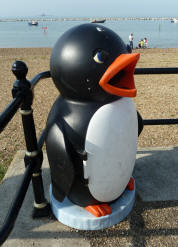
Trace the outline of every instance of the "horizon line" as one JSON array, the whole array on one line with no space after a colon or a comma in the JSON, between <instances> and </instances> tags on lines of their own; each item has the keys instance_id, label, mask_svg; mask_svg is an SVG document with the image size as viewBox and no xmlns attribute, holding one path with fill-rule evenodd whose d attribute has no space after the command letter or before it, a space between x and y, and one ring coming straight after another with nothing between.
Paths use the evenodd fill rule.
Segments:
<instances>
[{"instance_id":1,"label":"horizon line","mask_svg":"<svg viewBox=\"0 0 178 247\"><path fill-rule=\"evenodd\" d=\"M99 20L103 19L108 20L171 20L178 17L60 17L50 16L52 17L45 15L47 16L22 17L0 17L0 21L27 21L35 19L35 20L42 21L62 21L69 20L67 21L86 20L91 20L95 19Z\"/></svg>"}]
</instances>

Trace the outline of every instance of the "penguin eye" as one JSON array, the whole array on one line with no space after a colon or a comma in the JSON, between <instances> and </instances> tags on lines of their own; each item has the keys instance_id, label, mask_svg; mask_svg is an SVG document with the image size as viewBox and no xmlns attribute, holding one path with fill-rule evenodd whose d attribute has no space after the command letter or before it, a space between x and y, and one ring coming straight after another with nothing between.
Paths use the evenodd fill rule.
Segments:
<instances>
[{"instance_id":1,"label":"penguin eye","mask_svg":"<svg viewBox=\"0 0 178 247\"><path fill-rule=\"evenodd\" d=\"M109 53L103 50L98 50L94 52L94 56L93 57L94 61L100 64L104 63L107 59L109 57Z\"/></svg>"}]
</instances>

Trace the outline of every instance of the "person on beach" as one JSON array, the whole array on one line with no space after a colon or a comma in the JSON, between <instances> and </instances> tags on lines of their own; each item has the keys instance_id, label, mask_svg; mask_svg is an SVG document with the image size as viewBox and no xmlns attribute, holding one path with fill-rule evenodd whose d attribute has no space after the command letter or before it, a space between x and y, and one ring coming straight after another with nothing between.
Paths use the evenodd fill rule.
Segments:
<instances>
[{"instance_id":1,"label":"person on beach","mask_svg":"<svg viewBox=\"0 0 178 247\"><path fill-rule=\"evenodd\" d=\"M144 43L143 39L141 39L140 44L140 48L144 48Z\"/></svg>"},{"instance_id":2,"label":"person on beach","mask_svg":"<svg viewBox=\"0 0 178 247\"><path fill-rule=\"evenodd\" d=\"M144 41L144 48L147 48L147 38L145 36Z\"/></svg>"},{"instance_id":3,"label":"person on beach","mask_svg":"<svg viewBox=\"0 0 178 247\"><path fill-rule=\"evenodd\" d=\"M141 48L141 49L145 48L145 44L143 39L139 40L137 48Z\"/></svg>"},{"instance_id":4,"label":"person on beach","mask_svg":"<svg viewBox=\"0 0 178 247\"><path fill-rule=\"evenodd\" d=\"M137 48L141 48L141 40L139 40Z\"/></svg>"},{"instance_id":5,"label":"person on beach","mask_svg":"<svg viewBox=\"0 0 178 247\"><path fill-rule=\"evenodd\" d=\"M129 43L132 50L133 48L133 34L132 32L129 36Z\"/></svg>"}]
</instances>

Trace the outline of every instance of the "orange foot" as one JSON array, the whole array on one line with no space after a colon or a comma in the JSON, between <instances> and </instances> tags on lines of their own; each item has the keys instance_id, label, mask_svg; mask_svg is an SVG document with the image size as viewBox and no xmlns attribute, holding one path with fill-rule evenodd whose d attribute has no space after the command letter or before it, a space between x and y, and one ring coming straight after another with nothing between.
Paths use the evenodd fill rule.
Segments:
<instances>
[{"instance_id":1,"label":"orange foot","mask_svg":"<svg viewBox=\"0 0 178 247\"><path fill-rule=\"evenodd\" d=\"M135 178L131 177L127 186L127 189L130 190L134 190L134 179Z\"/></svg>"},{"instance_id":2,"label":"orange foot","mask_svg":"<svg viewBox=\"0 0 178 247\"><path fill-rule=\"evenodd\" d=\"M112 211L111 207L107 204L100 204L98 205L92 205L85 207L85 209L95 216L98 217L104 216L112 213Z\"/></svg>"}]
</instances>

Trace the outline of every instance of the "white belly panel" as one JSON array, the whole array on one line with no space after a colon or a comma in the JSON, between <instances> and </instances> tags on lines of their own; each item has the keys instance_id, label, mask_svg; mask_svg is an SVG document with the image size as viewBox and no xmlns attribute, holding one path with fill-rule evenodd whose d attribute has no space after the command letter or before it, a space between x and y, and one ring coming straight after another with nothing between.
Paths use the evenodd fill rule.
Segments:
<instances>
[{"instance_id":1,"label":"white belly panel","mask_svg":"<svg viewBox=\"0 0 178 247\"><path fill-rule=\"evenodd\" d=\"M91 119L88 127L86 136L85 149L88 155L88 159L84 163L84 177L88 178L89 182L88 186L91 194L96 199L102 202L108 202L114 200L120 196L124 190L132 174L136 157L138 130L138 123L136 110L133 101L129 98L124 98L106 105L98 109Z\"/></svg>"}]
</instances>

